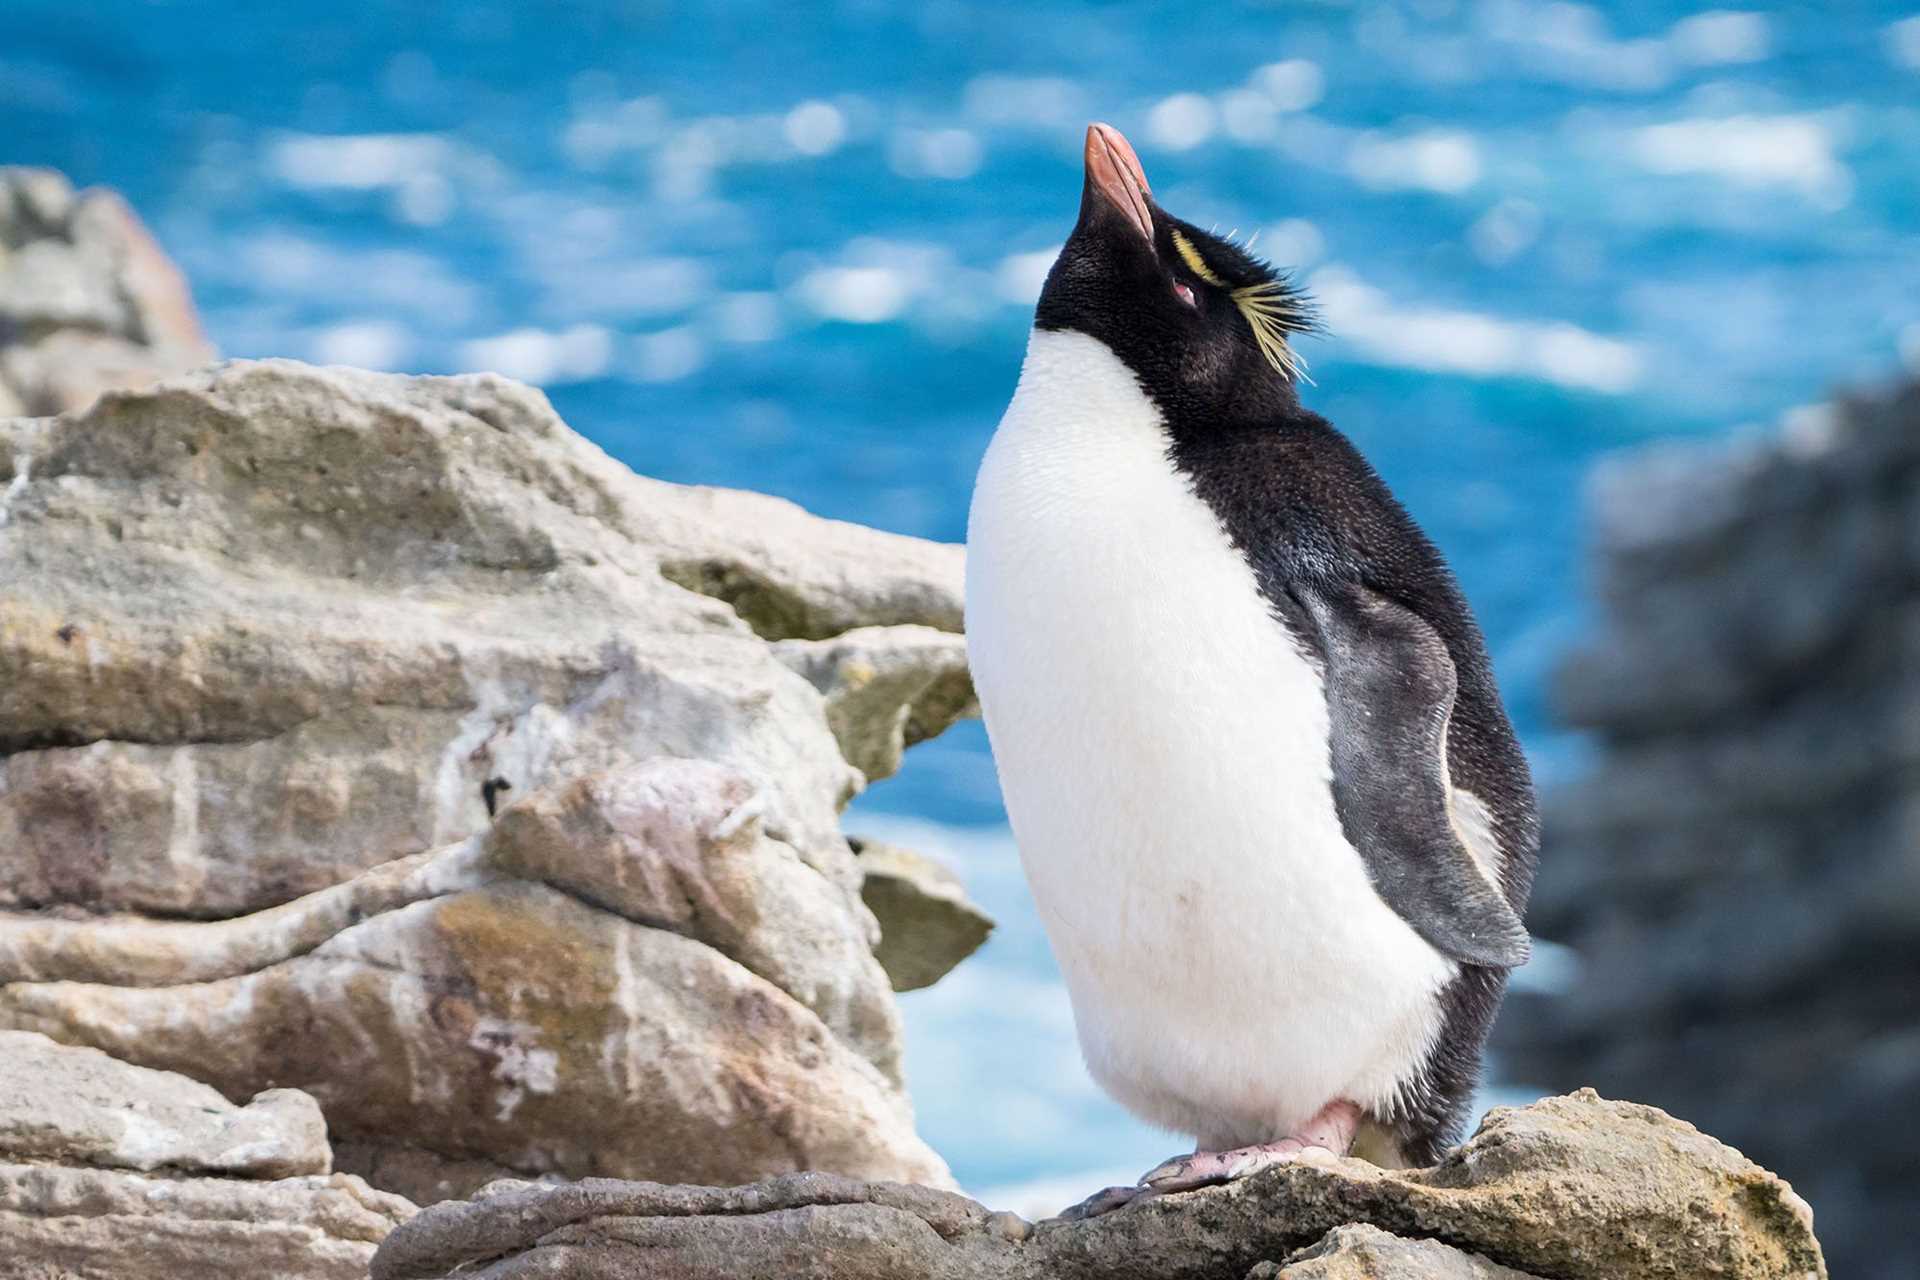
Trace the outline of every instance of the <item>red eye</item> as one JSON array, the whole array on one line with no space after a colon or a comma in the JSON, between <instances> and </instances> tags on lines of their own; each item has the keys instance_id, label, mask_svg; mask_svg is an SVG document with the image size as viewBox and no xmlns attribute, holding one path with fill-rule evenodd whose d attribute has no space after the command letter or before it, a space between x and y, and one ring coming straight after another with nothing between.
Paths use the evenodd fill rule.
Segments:
<instances>
[{"instance_id":1,"label":"red eye","mask_svg":"<svg viewBox=\"0 0 1920 1280\"><path fill-rule=\"evenodd\" d=\"M1176 296L1189 307L1197 307L1195 295L1189 286L1182 282L1174 281L1173 290Z\"/></svg>"}]
</instances>

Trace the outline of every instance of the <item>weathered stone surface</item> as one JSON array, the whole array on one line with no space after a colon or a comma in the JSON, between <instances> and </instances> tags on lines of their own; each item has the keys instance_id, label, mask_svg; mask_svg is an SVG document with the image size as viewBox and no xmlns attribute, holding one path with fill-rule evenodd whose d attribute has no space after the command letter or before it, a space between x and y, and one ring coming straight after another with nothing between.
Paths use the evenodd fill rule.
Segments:
<instances>
[{"instance_id":1,"label":"weathered stone surface","mask_svg":"<svg viewBox=\"0 0 1920 1280\"><path fill-rule=\"evenodd\" d=\"M12 1160L99 1166L147 1171L162 1169L265 1178L328 1173L332 1163L325 1122L314 1099L296 1090L277 1089L259 1093L246 1107L237 1107L213 1089L185 1076L140 1068L91 1049L63 1045L33 1033L0 1030L0 1153Z\"/></svg>"},{"instance_id":2,"label":"weathered stone surface","mask_svg":"<svg viewBox=\"0 0 1920 1280\"><path fill-rule=\"evenodd\" d=\"M906 1101L879 1070L833 1036L805 1006L709 947L669 932L637 925L541 886L511 881L421 902L351 928L304 957L244 977L185 988L108 988L74 984L15 984L0 992L0 1021L45 1031L158 1066L193 1070L230 1094L266 1078L299 1085L318 1098L343 1137L414 1144L449 1155L490 1156L523 1171L726 1180L737 1170L819 1167L876 1170L938 1183L945 1169L912 1135Z\"/></svg>"},{"instance_id":3,"label":"weathered stone surface","mask_svg":"<svg viewBox=\"0 0 1920 1280\"><path fill-rule=\"evenodd\" d=\"M1260 1263L1286 1259L1285 1275L1456 1274L1511 1280L1515 1272L1571 1280L1630 1280L1711 1276L1807 1279L1826 1275L1807 1207L1784 1183L1703 1134L1651 1108L1605 1101L1588 1092L1496 1112L1466 1145L1433 1170L1386 1171L1353 1159L1306 1159L1223 1187L1147 1200L1101 1218L1030 1225L951 1194L809 1173L731 1189L610 1182L502 1190L479 1201L431 1208L387 1239L372 1265L374 1280L504 1280L559 1274L589 1280L705 1280L744 1275L874 1280L1155 1277L1165 1280L1240 1280ZM1408 1240L1434 1240L1458 1252L1427 1254L1442 1271L1356 1271L1369 1250L1378 1258L1418 1258L1423 1250L1344 1230L1359 1222Z\"/></svg>"},{"instance_id":4,"label":"weathered stone surface","mask_svg":"<svg viewBox=\"0 0 1920 1280\"><path fill-rule=\"evenodd\" d=\"M505 809L486 835L388 865L290 904L229 921L55 920L28 914L0 918L0 1021L206 1080L233 1097L273 1084L302 1087L321 1102L335 1135L353 1146L353 1167L423 1201L466 1192L504 1172L735 1181L765 1171L818 1168L944 1184L946 1168L916 1137L898 1078L899 1028L886 977L869 946L871 919L830 879L761 828L761 789L741 773L708 761L661 760L556 784Z\"/></svg>"},{"instance_id":5,"label":"weathered stone surface","mask_svg":"<svg viewBox=\"0 0 1920 1280\"><path fill-rule=\"evenodd\" d=\"M0 750L0 901L216 917L267 907L484 827L493 803L562 778L657 754L712 759L744 770L766 788L765 827L852 892L857 883L836 816L861 777L841 756L823 698L726 605L669 581L674 565L731 565L710 588L740 598L728 574L752 577L757 625L860 627L867 652L896 670L919 654L947 673L952 654L926 642L929 622L958 622L959 551L815 518L771 499L684 488L637 478L563 426L537 392L490 376L417 380L269 362L221 366L54 421L0 423L0 488L12 490L0 557L11 590L0 604ZM862 712L891 727L904 709L921 734L944 725L902 679L903 704L864 703Z\"/></svg>"},{"instance_id":6,"label":"weathered stone surface","mask_svg":"<svg viewBox=\"0 0 1920 1280\"><path fill-rule=\"evenodd\" d=\"M978 715L962 636L928 627L861 628L824 641L789 640L775 648L780 658L810 681L826 698L828 718L845 758L870 779L887 777L898 771L905 748L934 735L962 716Z\"/></svg>"},{"instance_id":7,"label":"weathered stone surface","mask_svg":"<svg viewBox=\"0 0 1920 1280\"><path fill-rule=\"evenodd\" d=\"M0 1277L38 1280L174 1280L183 1275L275 1276L291 1280L360 1280L380 1239L416 1211L406 1200L374 1191L358 1178L331 1174L325 1122L313 1099L292 1089L273 1089L238 1107L205 1084L20 1031L0 1031Z\"/></svg>"},{"instance_id":8,"label":"weathered stone surface","mask_svg":"<svg viewBox=\"0 0 1920 1280\"><path fill-rule=\"evenodd\" d=\"M1502 1280L1538 1280L1526 1274L1432 1240L1403 1238L1369 1225L1357 1224L1336 1228L1315 1244L1292 1254L1285 1263L1263 1262L1247 1273L1247 1280Z\"/></svg>"},{"instance_id":9,"label":"weathered stone surface","mask_svg":"<svg viewBox=\"0 0 1920 1280\"><path fill-rule=\"evenodd\" d=\"M52 414L83 407L104 390L143 386L212 359L183 279L124 201L112 192L95 190L76 194L61 175L45 170L0 167L0 417L13 413Z\"/></svg>"},{"instance_id":10,"label":"weathered stone surface","mask_svg":"<svg viewBox=\"0 0 1920 1280\"><path fill-rule=\"evenodd\" d=\"M221 365L55 419L0 420L0 955L0 1022L204 1079L238 1100L271 1085L301 1085L319 1100L352 1168L426 1199L467 1191L503 1173L742 1180L802 1167L943 1183L946 1169L915 1135L899 1079L900 1027L838 808L911 742L971 711L958 634L961 550L819 519L775 499L637 478L564 426L537 392L492 376L417 379L270 362Z\"/></svg>"},{"instance_id":11,"label":"weathered stone surface","mask_svg":"<svg viewBox=\"0 0 1920 1280\"><path fill-rule=\"evenodd\" d=\"M862 876L862 898L880 924L881 936L875 953L897 992L920 989L933 984L983 944L992 931L995 922L968 898L957 876L935 860L900 847L861 838L852 839Z\"/></svg>"},{"instance_id":12,"label":"weathered stone surface","mask_svg":"<svg viewBox=\"0 0 1920 1280\"><path fill-rule=\"evenodd\" d=\"M874 926L790 846L765 834L760 819L762 790L744 774L704 761L657 761L644 768L591 775L534 795L503 812L486 841L484 864L519 878L550 885L636 922L694 937L763 977L813 1011L839 1038L865 1055L892 1081L899 1081L900 1024L887 979L873 948Z\"/></svg>"},{"instance_id":13,"label":"weathered stone surface","mask_svg":"<svg viewBox=\"0 0 1920 1280\"><path fill-rule=\"evenodd\" d=\"M1888 1280L1920 1273L1920 1174L1906 1117L1920 1087L1920 683L1920 383L1798 414L1779 431L1722 444L1661 447L1616 461L1599 474L1594 501L1602 625L1557 676L1564 717L1591 731L1600 748L1590 772L1544 797L1548 848L1528 918L1534 931L1578 950L1580 976L1550 999L1516 992L1496 1029L1496 1047L1514 1077L1554 1088L1586 1083L1683 1112L1785 1175L1818 1207L1839 1274Z\"/></svg>"},{"instance_id":14,"label":"weathered stone surface","mask_svg":"<svg viewBox=\"0 0 1920 1280\"><path fill-rule=\"evenodd\" d=\"M299 1177L265 1182L209 1177L172 1180L123 1171L0 1162L0 1276L8 1280L178 1280L182 1276L271 1277L275 1280L363 1280L377 1243L415 1211L401 1198L374 1191L358 1178L341 1174Z\"/></svg>"},{"instance_id":15,"label":"weathered stone surface","mask_svg":"<svg viewBox=\"0 0 1920 1280\"><path fill-rule=\"evenodd\" d=\"M0 912L0 983L69 981L131 987L162 987L211 981L255 971L305 953L361 919L478 882L473 870L479 841L471 839L444 850L397 859L340 884L251 915L218 921L158 920L135 915L69 916L28 912Z\"/></svg>"}]
</instances>

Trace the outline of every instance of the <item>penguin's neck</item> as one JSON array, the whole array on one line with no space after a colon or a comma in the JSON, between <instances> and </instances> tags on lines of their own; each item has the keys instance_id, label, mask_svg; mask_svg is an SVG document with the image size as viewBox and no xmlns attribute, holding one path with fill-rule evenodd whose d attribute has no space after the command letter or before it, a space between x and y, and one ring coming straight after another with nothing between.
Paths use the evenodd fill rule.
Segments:
<instances>
[{"instance_id":1,"label":"penguin's neck","mask_svg":"<svg viewBox=\"0 0 1920 1280\"><path fill-rule=\"evenodd\" d=\"M1164 449L1170 444L1166 418L1135 374L1103 341L1074 330L1035 329L1031 334L1018 385L999 432L1030 441L1039 437L1062 449L1109 445L1120 453L1151 440Z\"/></svg>"}]
</instances>

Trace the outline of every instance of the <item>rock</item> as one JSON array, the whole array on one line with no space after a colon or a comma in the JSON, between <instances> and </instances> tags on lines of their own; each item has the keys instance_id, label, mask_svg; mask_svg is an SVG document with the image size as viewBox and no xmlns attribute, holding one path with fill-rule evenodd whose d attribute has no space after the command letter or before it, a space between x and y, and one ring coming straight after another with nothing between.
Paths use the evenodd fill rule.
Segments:
<instances>
[{"instance_id":1,"label":"rock","mask_svg":"<svg viewBox=\"0 0 1920 1280\"><path fill-rule=\"evenodd\" d=\"M292 1089L271 1089L241 1108L194 1079L128 1064L91 1049L70 1047L28 1032L0 1031L0 1276L49 1280L174 1280L188 1274L282 1277L286 1280L361 1280L379 1240L416 1211L406 1200L374 1191L356 1177L328 1173L332 1161L323 1119L313 1099Z\"/></svg>"},{"instance_id":2,"label":"rock","mask_svg":"<svg viewBox=\"0 0 1920 1280\"><path fill-rule=\"evenodd\" d=\"M1788 1177L1819 1207L1837 1272L1876 1280L1920 1273L1920 1173L1907 1132L1886 1118L1911 1113L1920 1080L1920 808L1920 382L1796 414L1781 430L1724 443L1664 446L1615 460L1599 474L1593 499L1601 626L1556 676L1562 718L1591 732L1597 748L1591 769L1543 797L1547 848L1528 919L1533 930L1578 952L1579 978L1551 998L1516 992L1496 1030L1496 1050L1512 1077L1556 1088L1586 1082L1683 1112Z\"/></svg>"},{"instance_id":3,"label":"rock","mask_svg":"<svg viewBox=\"0 0 1920 1280\"><path fill-rule=\"evenodd\" d=\"M845 758L870 779L887 777L898 771L905 748L934 735L959 718L979 714L967 665L964 637L928 627L861 628L824 641L789 640L775 647L779 657L813 684L827 700L828 719Z\"/></svg>"},{"instance_id":4,"label":"rock","mask_svg":"<svg viewBox=\"0 0 1920 1280\"><path fill-rule=\"evenodd\" d=\"M639 537L660 549L660 574L691 591L725 602L757 634L770 641L829 639L872 626L918 626L956 635L963 631L964 552L958 546L935 544L812 516L790 501L746 491L649 483L674 499L633 505L625 514ZM926 648L924 633L903 632L900 643Z\"/></svg>"},{"instance_id":5,"label":"rock","mask_svg":"<svg viewBox=\"0 0 1920 1280\"><path fill-rule=\"evenodd\" d=\"M1179 1280L1240 1280L1264 1262L1287 1259L1264 1275L1457 1275L1509 1280L1516 1274L1584 1280L1717 1276L1815 1278L1826 1275L1809 1210L1786 1184L1700 1132L1651 1108L1608 1101L1586 1091L1519 1109L1495 1109L1471 1141L1433 1170L1387 1171L1355 1159L1309 1158L1226 1186L1148 1200L1098 1219L1027 1224L946 1192L809 1173L728 1189L594 1180L567 1187L520 1187L427 1210L388 1238L371 1266L374 1280L508 1280L536 1276L694 1280L745 1275L834 1277L838 1280L980 1280L1142 1276ZM1364 1270L1420 1264L1428 1270Z\"/></svg>"},{"instance_id":6,"label":"rock","mask_svg":"<svg viewBox=\"0 0 1920 1280\"><path fill-rule=\"evenodd\" d=\"M775 499L637 478L564 426L539 393L496 377L410 378L267 362L223 364L59 418L0 421L0 864L0 1022L205 1080L232 1098L296 1084L321 1102L347 1168L426 1200L466 1193L497 1177L605 1175L733 1182L806 1167L946 1184L947 1170L916 1136L899 1077L900 1025L838 809L912 742L970 712L959 635L961 550L819 519Z\"/></svg>"},{"instance_id":7,"label":"rock","mask_svg":"<svg viewBox=\"0 0 1920 1280\"><path fill-rule=\"evenodd\" d=\"M0 983L72 982L129 987L165 987L208 982L259 970L309 952L334 935L368 917L476 883L477 842L468 841L441 851L394 860L341 884L248 916L205 922L151 919L127 914L65 918L50 914L0 912Z\"/></svg>"},{"instance_id":8,"label":"rock","mask_svg":"<svg viewBox=\"0 0 1920 1280\"><path fill-rule=\"evenodd\" d=\"M899 1026L885 975L869 947L869 920L835 883L761 828L761 791L744 775L708 761L659 760L556 784L503 810L489 832L252 916L214 922L0 918L0 1021L206 1080L233 1097L273 1083L297 1085L320 1100L334 1134L352 1146L354 1169L420 1201L467 1193L504 1173L734 1180L763 1171L822 1168L944 1185L946 1168L918 1139L898 1080ZM140 982L143 974L177 978L185 968L193 984Z\"/></svg>"},{"instance_id":9,"label":"rock","mask_svg":"<svg viewBox=\"0 0 1920 1280\"><path fill-rule=\"evenodd\" d=\"M1537 1280L1529 1275L1431 1240L1401 1238L1372 1225L1357 1224L1336 1228L1315 1244L1291 1254L1285 1263L1263 1262L1247 1272L1247 1280L1475 1280Z\"/></svg>"},{"instance_id":10,"label":"rock","mask_svg":"<svg viewBox=\"0 0 1920 1280\"><path fill-rule=\"evenodd\" d=\"M958 618L959 551L806 516L788 505L636 478L562 425L538 392L490 376L414 379L271 362L225 365L46 424L0 424L0 474L14 490L0 555L11 589L0 609L0 750L10 750L0 791L0 902L214 918L268 907L484 827L492 805L555 780L658 754L718 760L753 775L766 790L765 827L852 892L857 881L836 812L862 780L842 756L822 698L725 604L670 582L668 565L743 564L808 627L843 622L862 629L869 653L886 654L886 636L945 671L949 657L926 646L926 619ZM761 521L730 554L710 520L727 512ZM826 603L869 558L879 583ZM862 711L891 727L904 705L868 702ZM942 728L923 701L910 711L923 734Z\"/></svg>"},{"instance_id":11,"label":"rock","mask_svg":"<svg viewBox=\"0 0 1920 1280\"><path fill-rule=\"evenodd\" d=\"M487 838L484 863L519 878L552 886L628 919L697 939L762 977L807 1007L842 1040L872 1061L891 1082L899 1083L900 1025L885 973L874 951L872 926L791 846L764 834L759 820L762 793L750 778L708 761L659 761L642 768L593 775L537 794L503 812Z\"/></svg>"},{"instance_id":12,"label":"rock","mask_svg":"<svg viewBox=\"0 0 1920 1280\"><path fill-rule=\"evenodd\" d=\"M202 332L184 280L125 202L111 192L96 190L76 195L63 177L49 170L0 167L0 417L13 413L52 414L85 407L103 390L140 387L212 359L212 351Z\"/></svg>"},{"instance_id":13,"label":"rock","mask_svg":"<svg viewBox=\"0 0 1920 1280\"><path fill-rule=\"evenodd\" d=\"M12 1159L149 1171L162 1168L264 1178L330 1173L331 1157L325 1122L314 1099L294 1089L275 1089L260 1093L246 1107L236 1107L209 1086L179 1075L145 1070L90 1049L66 1046L30 1032L0 1031L0 1152Z\"/></svg>"},{"instance_id":14,"label":"rock","mask_svg":"<svg viewBox=\"0 0 1920 1280\"><path fill-rule=\"evenodd\" d=\"M994 921L968 898L957 876L935 860L906 849L857 837L852 840L862 875L862 898L880 924L881 937L875 953L897 992L929 987L982 945L994 928Z\"/></svg>"},{"instance_id":15,"label":"rock","mask_svg":"<svg viewBox=\"0 0 1920 1280\"><path fill-rule=\"evenodd\" d=\"M184 1276L272 1277L276 1280L363 1280L376 1245L414 1210L405 1200L372 1190L358 1178L342 1174L297 1177L265 1182L208 1177L173 1180L114 1170L0 1162L0 1277L28 1280L177 1280Z\"/></svg>"}]
</instances>

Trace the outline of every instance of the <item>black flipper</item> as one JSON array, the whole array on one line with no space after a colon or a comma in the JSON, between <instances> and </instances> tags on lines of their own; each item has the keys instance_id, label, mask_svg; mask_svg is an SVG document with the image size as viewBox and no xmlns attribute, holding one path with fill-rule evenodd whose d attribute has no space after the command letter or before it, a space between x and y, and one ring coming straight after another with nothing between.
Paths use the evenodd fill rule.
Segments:
<instances>
[{"instance_id":1,"label":"black flipper","mask_svg":"<svg viewBox=\"0 0 1920 1280\"><path fill-rule=\"evenodd\" d=\"M1439 951L1462 963L1510 969L1526 961L1530 947L1523 923L1462 842L1450 819L1446 745L1457 675L1443 639L1418 614L1361 586L1311 587L1296 583L1291 590L1312 624L1324 663L1330 723L1334 800L1345 835L1362 856L1375 890L1404 921Z\"/></svg>"}]
</instances>

